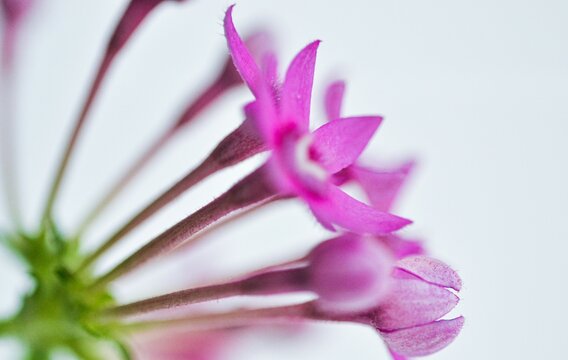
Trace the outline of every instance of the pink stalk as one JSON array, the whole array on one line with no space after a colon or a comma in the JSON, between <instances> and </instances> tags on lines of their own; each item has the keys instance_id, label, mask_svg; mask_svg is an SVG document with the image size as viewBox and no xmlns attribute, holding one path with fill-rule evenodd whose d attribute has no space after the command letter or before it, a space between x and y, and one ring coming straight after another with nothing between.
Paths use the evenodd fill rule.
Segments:
<instances>
[{"instance_id":1,"label":"pink stalk","mask_svg":"<svg viewBox=\"0 0 568 360\"><path fill-rule=\"evenodd\" d=\"M139 158L122 176L101 199L88 214L81 224L76 237L80 236L112 202L123 189L131 182L159 151L184 127L193 122L199 114L213 103L226 92L242 83L230 59L225 62L223 69L219 75L195 100L191 102L170 127L153 142L150 146ZM203 173L202 176L208 176Z\"/></svg>"},{"instance_id":2,"label":"pink stalk","mask_svg":"<svg viewBox=\"0 0 568 360\"><path fill-rule=\"evenodd\" d=\"M129 4L118 23L112 36L109 41L104 55L99 66L95 77L84 102L61 159L49 193L42 219L46 220L51 217L54 203L58 194L73 152L92 106L99 92L101 86L114 60L140 25L157 5L164 0L132 0Z\"/></svg>"},{"instance_id":3,"label":"pink stalk","mask_svg":"<svg viewBox=\"0 0 568 360\"><path fill-rule=\"evenodd\" d=\"M165 309L241 295L268 295L291 292L306 291L306 282L307 276L305 267L285 270L268 272L261 274L256 274L240 280L219 284L184 290L151 298L112 308L106 311L106 315L117 316L127 316L145 313L157 310Z\"/></svg>"},{"instance_id":4,"label":"pink stalk","mask_svg":"<svg viewBox=\"0 0 568 360\"><path fill-rule=\"evenodd\" d=\"M78 270L81 271L89 266L105 252L115 245L122 238L135 228L193 186L215 172L234 164L256 154L264 149L263 145L252 130L246 120L241 126L225 137L204 161L188 174L159 196L139 212L117 231L85 260Z\"/></svg>"},{"instance_id":5,"label":"pink stalk","mask_svg":"<svg viewBox=\"0 0 568 360\"><path fill-rule=\"evenodd\" d=\"M91 288L98 288L133 270L154 258L169 252L181 245L188 242L193 236L223 217L237 210L242 209L276 196L274 190L265 183L265 169L262 167L243 179L226 192L194 213L190 215L152 240L140 249L97 280Z\"/></svg>"},{"instance_id":6,"label":"pink stalk","mask_svg":"<svg viewBox=\"0 0 568 360\"><path fill-rule=\"evenodd\" d=\"M307 302L299 304L255 309L244 309L226 312L201 314L162 320L152 320L127 323L123 325L125 330L129 330L132 332L146 331L164 327L169 329L177 327L181 328L201 330L223 329L238 326L244 326L281 323L294 323L299 321L308 320L341 321L329 318L318 312L313 302Z\"/></svg>"}]
</instances>

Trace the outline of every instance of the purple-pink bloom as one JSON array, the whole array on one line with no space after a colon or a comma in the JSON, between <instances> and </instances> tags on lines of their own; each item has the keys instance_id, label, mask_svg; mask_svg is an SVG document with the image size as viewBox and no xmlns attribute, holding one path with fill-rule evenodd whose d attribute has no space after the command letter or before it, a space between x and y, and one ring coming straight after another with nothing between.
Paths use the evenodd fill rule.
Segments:
<instances>
[{"instance_id":1,"label":"purple-pink bloom","mask_svg":"<svg viewBox=\"0 0 568 360\"><path fill-rule=\"evenodd\" d=\"M375 327L391 351L399 356L419 356L428 355L438 351L450 344L459 333L464 323L463 316L450 320L439 320L449 312L459 303L459 298L449 288L459 291L461 287L461 281L457 273L447 265L438 260L423 256L415 256L397 261L393 276L393 283L389 294L378 308L369 313L370 324Z\"/></svg>"},{"instance_id":2,"label":"purple-pink bloom","mask_svg":"<svg viewBox=\"0 0 568 360\"><path fill-rule=\"evenodd\" d=\"M260 135L272 153L265 167L268 181L282 196L298 196L306 202L318 220L328 229L335 230L336 226L360 233L384 234L397 230L410 223L410 221L382 211L357 200L344 192L334 184L332 176L355 162L375 132L383 119L378 116L353 117L334 120L310 133L309 128L311 95L316 56L319 40L311 43L298 53L289 66L282 85L278 92L279 98L274 95L273 81L269 81L256 63L235 29L232 19L232 6L227 11L224 24L228 45L236 67L256 98L256 101L246 107L247 118L252 119Z\"/></svg>"}]
</instances>

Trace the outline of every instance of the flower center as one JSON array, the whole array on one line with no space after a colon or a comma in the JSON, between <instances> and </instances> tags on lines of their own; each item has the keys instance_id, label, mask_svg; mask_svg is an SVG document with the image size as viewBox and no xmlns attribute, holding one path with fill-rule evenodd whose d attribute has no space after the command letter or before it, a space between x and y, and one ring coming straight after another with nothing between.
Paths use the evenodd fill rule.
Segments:
<instances>
[{"instance_id":1,"label":"flower center","mask_svg":"<svg viewBox=\"0 0 568 360\"><path fill-rule=\"evenodd\" d=\"M294 151L296 165L299 172L322 182L326 181L329 175L325 169L315 160L313 152L311 148L312 140L312 136L309 134L303 136L296 142Z\"/></svg>"}]
</instances>

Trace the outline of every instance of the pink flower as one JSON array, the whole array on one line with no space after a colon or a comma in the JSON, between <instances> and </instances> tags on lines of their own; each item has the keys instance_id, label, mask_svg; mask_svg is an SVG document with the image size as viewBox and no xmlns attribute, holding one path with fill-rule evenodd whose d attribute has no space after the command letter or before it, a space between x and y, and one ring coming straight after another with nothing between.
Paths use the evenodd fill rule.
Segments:
<instances>
[{"instance_id":1,"label":"pink flower","mask_svg":"<svg viewBox=\"0 0 568 360\"><path fill-rule=\"evenodd\" d=\"M402 359L402 356L422 356L434 353L449 345L460 332L464 322L463 316L450 320L439 320L453 309L458 304L459 299L449 288L459 291L461 287L461 281L457 273L448 266L438 260L422 256L404 258L398 262L393 277L393 283L389 294L378 308L368 314L371 325L376 328L391 351L396 355L394 359Z\"/></svg>"},{"instance_id":2,"label":"pink flower","mask_svg":"<svg viewBox=\"0 0 568 360\"><path fill-rule=\"evenodd\" d=\"M144 360L160 359L179 360L189 359L196 360L219 360L223 358L223 354L228 346L229 338L227 331L203 332L172 330L169 329L138 336L132 339L137 359Z\"/></svg>"},{"instance_id":3,"label":"pink flower","mask_svg":"<svg viewBox=\"0 0 568 360\"><path fill-rule=\"evenodd\" d=\"M257 99L246 107L247 118L252 119L259 133L272 153L263 173L273 188L282 196L298 196L306 202L316 217L327 229L334 230L338 226L359 233L385 234L397 230L410 223L410 221L381 211L351 197L334 184L333 175L354 163L362 152L382 121L380 116L369 116L353 117L334 120L312 132L309 131L310 108L311 95L316 55L319 41L315 41L304 48L292 61L286 73L282 86L275 92L274 82L275 76L265 77L236 31L232 21L232 7L229 7L225 19L225 31L229 48L236 67Z\"/></svg>"}]
</instances>

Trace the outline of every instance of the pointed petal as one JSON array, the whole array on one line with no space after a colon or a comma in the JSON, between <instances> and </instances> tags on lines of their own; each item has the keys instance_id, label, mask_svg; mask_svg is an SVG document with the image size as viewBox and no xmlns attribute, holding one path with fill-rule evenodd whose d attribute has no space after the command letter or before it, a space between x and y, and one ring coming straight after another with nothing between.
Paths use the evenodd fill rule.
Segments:
<instances>
[{"instance_id":1,"label":"pointed petal","mask_svg":"<svg viewBox=\"0 0 568 360\"><path fill-rule=\"evenodd\" d=\"M411 223L409 220L385 212L379 211L368 205L361 202L350 196L335 186L330 186L327 195L327 199L319 201L309 201L310 208L314 213L316 218L328 224L333 224L356 233L363 234L367 233L377 235L389 233L397 230Z\"/></svg>"},{"instance_id":2,"label":"pointed petal","mask_svg":"<svg viewBox=\"0 0 568 360\"><path fill-rule=\"evenodd\" d=\"M268 86L262 82L257 87L257 100L246 105L245 112L247 119L250 119L253 126L257 131L261 139L266 142L267 148L273 149L280 126L281 126L274 102L274 99Z\"/></svg>"},{"instance_id":3,"label":"pointed petal","mask_svg":"<svg viewBox=\"0 0 568 360\"><path fill-rule=\"evenodd\" d=\"M268 52L263 56L262 63L262 70L265 78L269 85L274 88L279 87L278 72L278 63L276 55L272 52Z\"/></svg>"},{"instance_id":4,"label":"pointed petal","mask_svg":"<svg viewBox=\"0 0 568 360\"><path fill-rule=\"evenodd\" d=\"M313 132L312 146L314 159L324 167L329 173L334 174L345 168L355 162L375 132L383 118L378 117L353 117L335 120L325 124Z\"/></svg>"},{"instance_id":5,"label":"pointed petal","mask_svg":"<svg viewBox=\"0 0 568 360\"><path fill-rule=\"evenodd\" d=\"M232 17L232 13L234 5L233 5L228 8L225 16L224 23L225 35L231 56L236 68L247 85L256 97L258 92L258 87L262 78L261 72L252 55L239 35L234 25Z\"/></svg>"},{"instance_id":6,"label":"pointed petal","mask_svg":"<svg viewBox=\"0 0 568 360\"><path fill-rule=\"evenodd\" d=\"M451 288L457 291L460 291L462 286L462 282L457 272L441 261L436 259L424 256L412 256L399 260L396 265L398 268L408 272L426 281L435 285Z\"/></svg>"},{"instance_id":7,"label":"pointed petal","mask_svg":"<svg viewBox=\"0 0 568 360\"><path fill-rule=\"evenodd\" d=\"M387 171L376 170L365 167L354 165L349 170L352 176L361 186L369 198L372 205L379 210L386 211L390 210L410 172L414 163L407 163L397 169L391 171Z\"/></svg>"},{"instance_id":8,"label":"pointed petal","mask_svg":"<svg viewBox=\"0 0 568 360\"><path fill-rule=\"evenodd\" d=\"M373 313L373 325L378 329L382 331L390 331L398 329L407 328L429 323L439 319L451 311L459 303L459 298L454 294L446 289L423 281L418 279L395 279L390 290L390 294Z\"/></svg>"},{"instance_id":9,"label":"pointed petal","mask_svg":"<svg viewBox=\"0 0 568 360\"><path fill-rule=\"evenodd\" d=\"M419 326L390 332L382 332L380 333L384 340L392 351L404 356L425 356L436 352L448 346L456 337L460 332L464 323L464 317L460 317L450 320L442 320Z\"/></svg>"},{"instance_id":10,"label":"pointed petal","mask_svg":"<svg viewBox=\"0 0 568 360\"><path fill-rule=\"evenodd\" d=\"M343 99L345 88L345 81L336 81L329 85L326 91L324 103L327 120L330 121L340 118Z\"/></svg>"},{"instance_id":11,"label":"pointed petal","mask_svg":"<svg viewBox=\"0 0 568 360\"><path fill-rule=\"evenodd\" d=\"M291 63L286 74L283 86L281 103L282 117L287 121L295 122L301 130L307 130L309 126L311 97L315 67L316 54L320 41L316 41L311 43L298 53Z\"/></svg>"}]
</instances>

